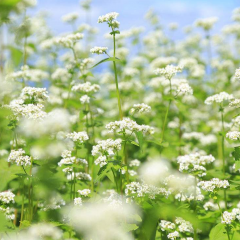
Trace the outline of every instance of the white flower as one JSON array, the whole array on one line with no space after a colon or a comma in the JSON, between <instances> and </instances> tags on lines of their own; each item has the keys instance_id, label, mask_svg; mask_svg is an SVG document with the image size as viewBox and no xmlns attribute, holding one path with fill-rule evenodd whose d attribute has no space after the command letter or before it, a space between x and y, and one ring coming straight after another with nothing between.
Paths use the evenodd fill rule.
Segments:
<instances>
[{"instance_id":1,"label":"white flower","mask_svg":"<svg viewBox=\"0 0 240 240\"><path fill-rule=\"evenodd\" d=\"M90 101L90 97L88 95L84 95L80 98L80 102L83 104L89 103Z\"/></svg>"},{"instance_id":2,"label":"white flower","mask_svg":"<svg viewBox=\"0 0 240 240\"><path fill-rule=\"evenodd\" d=\"M218 20L218 18L216 17L212 17L208 18L200 19L196 20L195 25L198 27L200 27L207 31L211 29L213 26Z\"/></svg>"},{"instance_id":3,"label":"white flower","mask_svg":"<svg viewBox=\"0 0 240 240\"><path fill-rule=\"evenodd\" d=\"M98 23L108 22L112 22L114 20L118 17L119 13L114 12L110 12L112 13L109 13L105 15L99 17L98 19Z\"/></svg>"},{"instance_id":4,"label":"white flower","mask_svg":"<svg viewBox=\"0 0 240 240\"><path fill-rule=\"evenodd\" d=\"M225 190L228 186L229 188L229 182L226 180L221 180L217 178L213 178L212 180L208 181L202 181L198 183L198 186L202 188L204 190L208 192L214 192L212 191L217 190L221 188L225 188Z\"/></svg>"},{"instance_id":5,"label":"white flower","mask_svg":"<svg viewBox=\"0 0 240 240\"><path fill-rule=\"evenodd\" d=\"M181 83L178 85L177 94L177 95L181 95L179 96L186 95L191 95L193 94L193 90L189 84L187 83Z\"/></svg>"},{"instance_id":6,"label":"white flower","mask_svg":"<svg viewBox=\"0 0 240 240\"><path fill-rule=\"evenodd\" d=\"M147 113L151 111L151 107L144 103L140 103L142 104L135 104L134 103L133 108L130 109L130 113L132 113L132 114L136 112L139 113Z\"/></svg>"},{"instance_id":7,"label":"white flower","mask_svg":"<svg viewBox=\"0 0 240 240\"><path fill-rule=\"evenodd\" d=\"M233 96L232 94L229 94L225 92L220 92L222 93L216 94L214 95L209 97L205 100L205 104L210 105L214 103L214 102L219 103L221 103L226 100L227 101L229 101L235 98Z\"/></svg>"},{"instance_id":8,"label":"white flower","mask_svg":"<svg viewBox=\"0 0 240 240\"><path fill-rule=\"evenodd\" d=\"M232 140L240 140L240 132L236 131L231 131L227 133L226 136L228 138Z\"/></svg>"},{"instance_id":9,"label":"white flower","mask_svg":"<svg viewBox=\"0 0 240 240\"><path fill-rule=\"evenodd\" d=\"M87 197L91 192L91 190L89 189L85 189L81 190L78 190L78 193L83 196Z\"/></svg>"},{"instance_id":10,"label":"white flower","mask_svg":"<svg viewBox=\"0 0 240 240\"><path fill-rule=\"evenodd\" d=\"M60 44L67 48L73 48L77 41L83 38L85 36L81 33L73 33L75 34L70 34L66 36L57 38L56 42L59 44Z\"/></svg>"},{"instance_id":11,"label":"white flower","mask_svg":"<svg viewBox=\"0 0 240 240\"><path fill-rule=\"evenodd\" d=\"M78 206L82 206L82 198L80 197L76 198L74 200L74 205Z\"/></svg>"},{"instance_id":12,"label":"white flower","mask_svg":"<svg viewBox=\"0 0 240 240\"><path fill-rule=\"evenodd\" d=\"M169 221L163 220L161 220L159 224L159 226L160 226L162 231L164 231L170 229L172 230L175 229L176 225L173 223Z\"/></svg>"},{"instance_id":13,"label":"white flower","mask_svg":"<svg viewBox=\"0 0 240 240\"><path fill-rule=\"evenodd\" d=\"M234 74L235 79L240 80L240 68L235 71L235 76Z\"/></svg>"},{"instance_id":14,"label":"white flower","mask_svg":"<svg viewBox=\"0 0 240 240\"><path fill-rule=\"evenodd\" d=\"M19 149L17 150L11 150L10 154L8 158L8 162L15 163L18 165L27 166L27 165L31 165L31 158L29 156L25 155L25 151L23 149Z\"/></svg>"},{"instance_id":15,"label":"white flower","mask_svg":"<svg viewBox=\"0 0 240 240\"><path fill-rule=\"evenodd\" d=\"M107 164L107 160L106 162L107 158L106 156L100 156L93 162L97 165L101 165L99 166L102 167Z\"/></svg>"},{"instance_id":16,"label":"white flower","mask_svg":"<svg viewBox=\"0 0 240 240\"><path fill-rule=\"evenodd\" d=\"M21 98L24 100L29 99L34 101L35 102L36 102L48 99L48 93L46 89L47 88L42 88L28 87L24 87L22 90L20 97Z\"/></svg>"},{"instance_id":17,"label":"white flower","mask_svg":"<svg viewBox=\"0 0 240 240\"><path fill-rule=\"evenodd\" d=\"M71 23L78 19L79 15L77 12L72 12L74 13L70 13L68 14L63 16L62 19L63 22Z\"/></svg>"},{"instance_id":18,"label":"white flower","mask_svg":"<svg viewBox=\"0 0 240 240\"><path fill-rule=\"evenodd\" d=\"M100 54L106 54L108 49L107 47L99 47L95 46L95 47L90 49L90 51L93 55L95 53L99 55Z\"/></svg>"},{"instance_id":19,"label":"white flower","mask_svg":"<svg viewBox=\"0 0 240 240\"><path fill-rule=\"evenodd\" d=\"M240 108L240 99L235 99L233 100L229 103L229 106L235 108Z\"/></svg>"},{"instance_id":20,"label":"white flower","mask_svg":"<svg viewBox=\"0 0 240 240\"><path fill-rule=\"evenodd\" d=\"M88 140L89 138L89 137L85 131L81 132L75 132L67 134L66 137L73 140L74 142L83 143L83 142Z\"/></svg>"},{"instance_id":21,"label":"white flower","mask_svg":"<svg viewBox=\"0 0 240 240\"><path fill-rule=\"evenodd\" d=\"M98 141L97 145L93 146L92 153L93 156L99 155L101 156L103 155L112 157L110 156L112 156L118 151L121 149L121 144L122 140L120 139L112 140L114 139L108 139L106 140ZM104 160L102 159L101 159L102 162ZM100 161L100 159L98 160Z\"/></svg>"},{"instance_id":22,"label":"white flower","mask_svg":"<svg viewBox=\"0 0 240 240\"><path fill-rule=\"evenodd\" d=\"M180 235L179 236L179 232L176 231L173 232L168 234L167 237L172 240L176 240L176 237L177 239Z\"/></svg>"},{"instance_id":23,"label":"white flower","mask_svg":"<svg viewBox=\"0 0 240 240\"><path fill-rule=\"evenodd\" d=\"M139 167L141 163L138 159L134 159L135 160L131 160L129 163L129 167Z\"/></svg>"},{"instance_id":24,"label":"white flower","mask_svg":"<svg viewBox=\"0 0 240 240\"><path fill-rule=\"evenodd\" d=\"M183 66L178 65L180 66L178 66L168 65L164 68L159 68L155 70L155 74L163 75L165 78L170 80L171 78L177 74L177 72L182 72Z\"/></svg>"},{"instance_id":25,"label":"white flower","mask_svg":"<svg viewBox=\"0 0 240 240\"><path fill-rule=\"evenodd\" d=\"M151 134L155 133L154 132L154 128L146 125L139 125L134 121L129 118L124 118L123 120L119 121L111 122L106 125L106 129L110 130L108 131L110 132L114 132L115 130L118 132L124 132L128 133L126 131L130 132L130 134L135 131L140 131L144 133Z\"/></svg>"},{"instance_id":26,"label":"white flower","mask_svg":"<svg viewBox=\"0 0 240 240\"><path fill-rule=\"evenodd\" d=\"M10 202L14 203L15 194L14 194L10 191L4 191L6 192L1 192L0 195L0 203L1 201L4 205L5 203L7 204L12 203Z\"/></svg>"},{"instance_id":27,"label":"white flower","mask_svg":"<svg viewBox=\"0 0 240 240\"><path fill-rule=\"evenodd\" d=\"M72 87L72 91L79 92L89 93L93 92L97 92L100 88L100 86L96 84L92 84L89 82L85 82L87 83L81 83L77 85L75 85Z\"/></svg>"},{"instance_id":28,"label":"white flower","mask_svg":"<svg viewBox=\"0 0 240 240\"><path fill-rule=\"evenodd\" d=\"M68 71L67 69L63 68L57 68L51 76L51 77L54 81L58 80L62 82L67 82L71 79L71 75Z\"/></svg>"}]
</instances>

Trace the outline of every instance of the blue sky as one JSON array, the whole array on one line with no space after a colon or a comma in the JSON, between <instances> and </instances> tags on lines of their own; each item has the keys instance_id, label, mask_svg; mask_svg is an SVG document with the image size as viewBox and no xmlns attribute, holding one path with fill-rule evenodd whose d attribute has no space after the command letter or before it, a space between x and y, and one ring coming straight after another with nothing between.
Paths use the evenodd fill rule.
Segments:
<instances>
[{"instance_id":1,"label":"blue sky","mask_svg":"<svg viewBox=\"0 0 240 240\"><path fill-rule=\"evenodd\" d=\"M233 9L240 6L240 0L178 0L180 1L172 0L168 1L158 0L92 0L91 21L93 25L99 27L103 35L108 30L106 26L102 24L97 24L98 16L113 11L119 12L120 14L118 20L120 21L121 25L120 29L127 29L131 27L144 26L148 29L149 26L144 19L144 15L148 9L153 8L159 15L162 24L167 24L173 22L178 22L180 27L192 24L197 18L208 17L215 16L220 18L215 30L220 30L223 25L231 22L231 13ZM43 10L49 12L50 16L48 21L51 28L55 34L71 31L71 27L61 21L62 16L68 13L77 11L80 14L79 25L85 21L85 14L80 7L79 0L38 0L38 6L29 12L33 14L40 10Z\"/></svg>"}]
</instances>

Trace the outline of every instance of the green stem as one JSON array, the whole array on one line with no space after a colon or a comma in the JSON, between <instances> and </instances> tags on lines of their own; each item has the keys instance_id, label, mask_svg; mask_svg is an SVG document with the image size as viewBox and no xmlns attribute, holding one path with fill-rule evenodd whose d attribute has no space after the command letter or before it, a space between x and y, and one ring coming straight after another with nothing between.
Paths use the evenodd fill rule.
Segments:
<instances>
[{"instance_id":1,"label":"green stem","mask_svg":"<svg viewBox=\"0 0 240 240\"><path fill-rule=\"evenodd\" d=\"M123 119L123 115L121 105L121 101L119 89L118 85L117 70L115 61L113 61L113 64L115 76L115 81L117 94L118 102L119 113L120 119L121 120ZM114 57L115 59L116 47L115 34L113 34L114 51Z\"/></svg>"},{"instance_id":2,"label":"green stem","mask_svg":"<svg viewBox=\"0 0 240 240\"><path fill-rule=\"evenodd\" d=\"M123 151L124 161L125 166L126 164L126 171L127 183L129 183L129 178L128 167L128 163L127 150L127 146L126 137L125 133L123 134L124 138Z\"/></svg>"},{"instance_id":3,"label":"green stem","mask_svg":"<svg viewBox=\"0 0 240 240\"><path fill-rule=\"evenodd\" d=\"M165 115L163 126L162 130L162 134L160 142L160 144L163 142L164 138L165 127L166 127L168 115L170 107L172 100L172 99L170 99L169 102ZM172 88L171 79L169 79L170 83L170 98L173 98L172 97Z\"/></svg>"},{"instance_id":4,"label":"green stem","mask_svg":"<svg viewBox=\"0 0 240 240\"><path fill-rule=\"evenodd\" d=\"M24 181L22 178L22 186L23 184L22 193L22 202L21 211L20 226L21 227L22 222L24 218Z\"/></svg>"}]
</instances>

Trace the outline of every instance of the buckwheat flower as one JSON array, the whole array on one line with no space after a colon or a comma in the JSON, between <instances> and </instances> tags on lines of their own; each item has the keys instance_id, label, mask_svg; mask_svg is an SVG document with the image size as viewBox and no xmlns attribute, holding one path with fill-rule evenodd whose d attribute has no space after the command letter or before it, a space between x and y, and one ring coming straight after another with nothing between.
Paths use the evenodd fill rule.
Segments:
<instances>
[{"instance_id":1,"label":"buckwheat flower","mask_svg":"<svg viewBox=\"0 0 240 240\"><path fill-rule=\"evenodd\" d=\"M28 237L30 239L50 239L55 240L62 239L63 235L62 231L58 228L51 224L47 223L39 223L37 224L31 225L27 231Z\"/></svg>"},{"instance_id":2,"label":"buckwheat flower","mask_svg":"<svg viewBox=\"0 0 240 240\"><path fill-rule=\"evenodd\" d=\"M240 80L240 68L235 71L235 75L234 76L236 80Z\"/></svg>"},{"instance_id":3,"label":"buckwheat flower","mask_svg":"<svg viewBox=\"0 0 240 240\"><path fill-rule=\"evenodd\" d=\"M164 68L159 68L155 70L155 74L158 75L163 75L166 79L171 80L172 77L175 76L178 72L182 72L183 66L178 65L180 66L178 66L168 65Z\"/></svg>"},{"instance_id":4,"label":"buckwheat flower","mask_svg":"<svg viewBox=\"0 0 240 240\"><path fill-rule=\"evenodd\" d=\"M19 117L25 117L29 119L40 119L44 118L47 114L46 112L42 111L42 110L44 107L45 106L39 103L35 104L24 104L24 102L21 98L20 100L15 100L11 101L9 105L6 106L6 107L11 109L13 113L19 121Z\"/></svg>"},{"instance_id":5,"label":"buckwheat flower","mask_svg":"<svg viewBox=\"0 0 240 240\"><path fill-rule=\"evenodd\" d=\"M55 81L67 82L71 79L71 75L68 71L67 69L61 68L57 68L51 76L51 78Z\"/></svg>"},{"instance_id":6,"label":"buckwheat flower","mask_svg":"<svg viewBox=\"0 0 240 240\"><path fill-rule=\"evenodd\" d=\"M102 23L105 22L110 23L118 17L119 13L113 12L106 14L99 17L98 19L98 23Z\"/></svg>"},{"instance_id":7,"label":"buckwheat flower","mask_svg":"<svg viewBox=\"0 0 240 240\"><path fill-rule=\"evenodd\" d=\"M97 165L100 165L100 167L104 167L102 166L107 165L107 157L105 156L100 156L93 162Z\"/></svg>"},{"instance_id":8,"label":"buckwheat flower","mask_svg":"<svg viewBox=\"0 0 240 240\"><path fill-rule=\"evenodd\" d=\"M30 99L28 100L33 100L35 102L43 101L47 99L48 99L48 93L46 89L47 88L42 88L28 87L24 87L22 90L20 97L21 99L25 100Z\"/></svg>"},{"instance_id":9,"label":"buckwheat flower","mask_svg":"<svg viewBox=\"0 0 240 240\"><path fill-rule=\"evenodd\" d=\"M125 118L122 120L108 123L105 127L111 132L117 131L118 133L122 133L124 132L128 134L130 134L135 131L140 131L144 133L151 134L155 133L154 132L154 128L146 125L140 125L138 124L134 121L129 118Z\"/></svg>"},{"instance_id":10,"label":"buckwheat flower","mask_svg":"<svg viewBox=\"0 0 240 240\"><path fill-rule=\"evenodd\" d=\"M231 131L227 133L226 136L228 138L231 140L240 140L240 132L236 131Z\"/></svg>"},{"instance_id":11,"label":"buckwheat flower","mask_svg":"<svg viewBox=\"0 0 240 240\"><path fill-rule=\"evenodd\" d=\"M224 101L229 101L235 98L233 96L232 94L229 94L225 92L220 92L222 93L216 94L214 95L209 97L205 100L205 104L210 105L214 103L214 102L218 103L222 103Z\"/></svg>"},{"instance_id":12,"label":"buckwheat flower","mask_svg":"<svg viewBox=\"0 0 240 240\"><path fill-rule=\"evenodd\" d=\"M87 181L91 181L92 179L92 177L87 173L81 172L77 172L79 173L75 173L76 178L80 180Z\"/></svg>"},{"instance_id":13,"label":"buckwheat flower","mask_svg":"<svg viewBox=\"0 0 240 240\"><path fill-rule=\"evenodd\" d=\"M173 232L168 234L167 237L168 238L171 240L176 240L176 238L180 237L179 232L175 231Z\"/></svg>"},{"instance_id":14,"label":"buckwheat flower","mask_svg":"<svg viewBox=\"0 0 240 240\"><path fill-rule=\"evenodd\" d=\"M170 167L168 163L162 160L154 160L146 162L142 165L139 171L140 178L146 183L155 186L157 186L162 183L167 176L169 176L170 172Z\"/></svg>"},{"instance_id":15,"label":"buckwheat flower","mask_svg":"<svg viewBox=\"0 0 240 240\"><path fill-rule=\"evenodd\" d=\"M203 206L203 208L207 211L211 210L214 211L218 209L218 208L217 204L213 204L215 203L208 201L210 202L206 202Z\"/></svg>"},{"instance_id":16,"label":"buckwheat flower","mask_svg":"<svg viewBox=\"0 0 240 240\"><path fill-rule=\"evenodd\" d=\"M80 4L84 9L88 10L90 7L90 3L91 5L92 0L81 0L80 3Z\"/></svg>"},{"instance_id":17,"label":"buckwheat flower","mask_svg":"<svg viewBox=\"0 0 240 240\"><path fill-rule=\"evenodd\" d=\"M218 20L218 18L216 17L212 17L208 18L200 19L196 20L195 24L197 27L201 27L202 28L206 31L210 30L213 26Z\"/></svg>"},{"instance_id":18,"label":"buckwheat flower","mask_svg":"<svg viewBox=\"0 0 240 240\"><path fill-rule=\"evenodd\" d=\"M159 224L160 227L162 231L165 231L170 229L171 230L175 229L176 227L177 226L173 223L169 221L163 220L161 220Z\"/></svg>"},{"instance_id":19,"label":"buckwheat flower","mask_svg":"<svg viewBox=\"0 0 240 240\"><path fill-rule=\"evenodd\" d=\"M122 140L120 139L112 140L114 139L108 139L106 140L98 141L97 145L93 146L92 151L92 155L94 156L98 155L103 156L110 156L110 157L114 155L115 153L121 149L121 144Z\"/></svg>"},{"instance_id":20,"label":"buckwheat flower","mask_svg":"<svg viewBox=\"0 0 240 240\"><path fill-rule=\"evenodd\" d=\"M70 157L68 157L62 158L58 164L59 168L60 167L63 165L68 165L79 164L88 165L87 161L84 159L77 158L74 156ZM67 172L67 170L64 171ZM69 168L68 170L70 170Z\"/></svg>"},{"instance_id":21,"label":"buckwheat flower","mask_svg":"<svg viewBox=\"0 0 240 240\"><path fill-rule=\"evenodd\" d=\"M10 154L8 158L8 162L15 163L19 166L20 165L24 166L31 165L31 158L29 156L25 155L25 151L23 149L19 149L17 150L11 150Z\"/></svg>"},{"instance_id":22,"label":"buckwheat flower","mask_svg":"<svg viewBox=\"0 0 240 240\"><path fill-rule=\"evenodd\" d=\"M78 193L83 196L87 197L91 192L91 190L89 189L85 189L81 190L78 190Z\"/></svg>"},{"instance_id":23,"label":"buckwheat flower","mask_svg":"<svg viewBox=\"0 0 240 240\"><path fill-rule=\"evenodd\" d=\"M100 87L100 86L96 84L92 84L89 82L85 82L87 83L83 83L76 85L75 84L72 88L72 91L78 92L82 92L87 93L95 92L99 91Z\"/></svg>"},{"instance_id":24,"label":"buckwheat flower","mask_svg":"<svg viewBox=\"0 0 240 240\"><path fill-rule=\"evenodd\" d=\"M232 223L236 218L235 214L234 214L231 212L224 211L224 212L221 218L221 223L226 224L228 225Z\"/></svg>"},{"instance_id":25,"label":"buckwheat flower","mask_svg":"<svg viewBox=\"0 0 240 240\"><path fill-rule=\"evenodd\" d=\"M179 231L185 233L183 232L188 232L193 233L194 231L192 224L188 221L187 221L180 217L176 217L176 220L175 221L178 226Z\"/></svg>"},{"instance_id":26,"label":"buckwheat flower","mask_svg":"<svg viewBox=\"0 0 240 240\"><path fill-rule=\"evenodd\" d=\"M90 103L90 97L88 95L84 95L80 98L80 102L83 104L85 104L88 103L86 104Z\"/></svg>"},{"instance_id":27,"label":"buckwheat flower","mask_svg":"<svg viewBox=\"0 0 240 240\"><path fill-rule=\"evenodd\" d=\"M229 103L229 106L235 108L240 108L240 99L235 99L233 100Z\"/></svg>"},{"instance_id":28,"label":"buckwheat flower","mask_svg":"<svg viewBox=\"0 0 240 240\"><path fill-rule=\"evenodd\" d=\"M135 104L134 103L133 108L130 109L130 113L132 114L136 112L139 113L147 113L151 111L151 107L144 103L140 103L142 104Z\"/></svg>"},{"instance_id":29,"label":"buckwheat flower","mask_svg":"<svg viewBox=\"0 0 240 240\"><path fill-rule=\"evenodd\" d=\"M190 173L194 173L197 172L199 177L206 175L206 168L202 166L204 166L207 164L211 163L216 160L215 159L212 155L205 156L200 154L201 153L195 153L187 155L177 157L177 161L180 165L179 166L179 170L180 172L184 172L186 171Z\"/></svg>"},{"instance_id":30,"label":"buckwheat flower","mask_svg":"<svg viewBox=\"0 0 240 240\"><path fill-rule=\"evenodd\" d=\"M187 83L180 83L178 86L177 91L177 95L183 96L184 95L191 95L193 94L193 90L189 84Z\"/></svg>"},{"instance_id":31,"label":"buckwheat flower","mask_svg":"<svg viewBox=\"0 0 240 240\"><path fill-rule=\"evenodd\" d=\"M63 22L71 23L77 20L79 16L80 15L76 12L71 12L73 13L70 13L66 15L63 16L62 19Z\"/></svg>"},{"instance_id":32,"label":"buckwheat flower","mask_svg":"<svg viewBox=\"0 0 240 240\"><path fill-rule=\"evenodd\" d=\"M81 132L75 132L67 134L66 137L74 141L75 142L82 143L90 139L89 138L89 137L85 131Z\"/></svg>"},{"instance_id":33,"label":"buckwheat flower","mask_svg":"<svg viewBox=\"0 0 240 240\"><path fill-rule=\"evenodd\" d=\"M63 46L67 48L73 48L77 41L83 38L85 36L81 33L73 33L75 34L70 34L66 36L62 37L59 37L56 41L57 43L62 45Z\"/></svg>"},{"instance_id":34,"label":"buckwheat flower","mask_svg":"<svg viewBox=\"0 0 240 240\"><path fill-rule=\"evenodd\" d=\"M3 212L5 215L6 219L10 220L14 220L15 218L15 209L13 208L7 207L3 208L5 207L0 207L0 212Z\"/></svg>"},{"instance_id":35,"label":"buckwheat flower","mask_svg":"<svg viewBox=\"0 0 240 240\"><path fill-rule=\"evenodd\" d=\"M106 47L98 47L96 46L92 48L91 47L90 51L93 55L94 53L99 55L100 54L107 54L107 52L108 48Z\"/></svg>"},{"instance_id":36,"label":"buckwheat flower","mask_svg":"<svg viewBox=\"0 0 240 240\"><path fill-rule=\"evenodd\" d=\"M135 160L131 160L129 163L129 167L139 167L141 163L138 159L134 159Z\"/></svg>"},{"instance_id":37,"label":"buckwheat flower","mask_svg":"<svg viewBox=\"0 0 240 240\"><path fill-rule=\"evenodd\" d=\"M74 205L77 206L82 206L82 198L80 197L76 198L74 200Z\"/></svg>"},{"instance_id":38,"label":"buckwheat flower","mask_svg":"<svg viewBox=\"0 0 240 240\"><path fill-rule=\"evenodd\" d=\"M8 204L12 202L12 203L16 202L14 201L15 195L16 194L14 194L10 191L4 191L6 192L1 192L0 195L0 202L4 204Z\"/></svg>"},{"instance_id":39,"label":"buckwheat flower","mask_svg":"<svg viewBox=\"0 0 240 240\"><path fill-rule=\"evenodd\" d=\"M221 180L217 178L213 178L212 180L208 181L202 181L198 183L198 186L204 190L208 192L213 192L215 190L220 190L218 189L223 188L225 189L229 187L230 186L228 181L226 180Z\"/></svg>"},{"instance_id":40,"label":"buckwheat flower","mask_svg":"<svg viewBox=\"0 0 240 240\"><path fill-rule=\"evenodd\" d=\"M0 157L2 157L8 154L8 151L5 149L0 149ZM11 144L11 143L10 142L10 144Z\"/></svg>"},{"instance_id":41,"label":"buckwheat flower","mask_svg":"<svg viewBox=\"0 0 240 240\"><path fill-rule=\"evenodd\" d=\"M126 77L133 77L138 75L139 74L139 70L135 68L133 68L127 67L129 68L124 68L123 71L123 75Z\"/></svg>"}]
</instances>

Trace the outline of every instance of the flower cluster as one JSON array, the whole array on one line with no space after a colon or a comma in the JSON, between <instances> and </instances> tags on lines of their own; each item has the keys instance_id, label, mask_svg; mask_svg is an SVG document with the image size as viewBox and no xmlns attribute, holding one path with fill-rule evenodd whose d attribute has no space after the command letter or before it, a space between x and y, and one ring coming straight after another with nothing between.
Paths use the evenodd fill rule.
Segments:
<instances>
[{"instance_id":1,"label":"flower cluster","mask_svg":"<svg viewBox=\"0 0 240 240\"><path fill-rule=\"evenodd\" d=\"M11 150L10 154L8 158L8 162L15 163L18 165L24 166L31 165L31 158L29 156L25 155L25 151L23 149L20 149L16 150Z\"/></svg>"},{"instance_id":2,"label":"flower cluster","mask_svg":"<svg viewBox=\"0 0 240 240\"><path fill-rule=\"evenodd\" d=\"M199 153L195 153L187 155L177 157L177 162L180 164L179 169L180 172L182 172L186 171L190 173L197 173L197 175L201 177L206 175L206 168L204 167L205 165L213 162L214 160L215 162L215 158L211 155L204 156Z\"/></svg>"},{"instance_id":3,"label":"flower cluster","mask_svg":"<svg viewBox=\"0 0 240 240\"><path fill-rule=\"evenodd\" d=\"M211 18L206 18L197 20L195 23L196 26L199 27L203 28L205 31L209 31L218 20L218 18L216 17L209 17Z\"/></svg>"},{"instance_id":4,"label":"flower cluster","mask_svg":"<svg viewBox=\"0 0 240 240\"><path fill-rule=\"evenodd\" d=\"M120 139L112 140L114 139L108 139L106 140L98 141L97 145L93 146L92 153L93 156L99 155L99 157L95 160L95 164L98 165L100 165L102 167L107 164L107 160L109 157L113 157L121 148L121 144L122 140Z\"/></svg>"},{"instance_id":5,"label":"flower cluster","mask_svg":"<svg viewBox=\"0 0 240 240\"><path fill-rule=\"evenodd\" d=\"M172 65L168 65L164 68L159 68L155 70L155 74L158 74L164 76L166 79L171 80L173 76L175 76L178 72L182 72L183 66L176 66Z\"/></svg>"},{"instance_id":6,"label":"flower cluster","mask_svg":"<svg viewBox=\"0 0 240 240\"><path fill-rule=\"evenodd\" d=\"M144 103L140 103L142 104L135 104L134 103L133 108L130 109L130 113L132 114L136 112L137 113L147 113L151 111L151 107Z\"/></svg>"},{"instance_id":7,"label":"flower cluster","mask_svg":"<svg viewBox=\"0 0 240 240\"><path fill-rule=\"evenodd\" d=\"M100 86L96 84L92 84L89 82L85 82L87 83L81 83L77 85L75 85L72 87L72 91L78 92L82 92L87 93L95 92L99 91L100 87Z\"/></svg>"},{"instance_id":8,"label":"flower cluster","mask_svg":"<svg viewBox=\"0 0 240 240\"><path fill-rule=\"evenodd\" d=\"M209 97L205 100L205 104L210 105L214 103L214 102L219 103L221 103L225 101L229 101L235 98L233 96L232 94L229 94L225 92L220 92L222 93L216 94L214 95Z\"/></svg>"},{"instance_id":9,"label":"flower cluster","mask_svg":"<svg viewBox=\"0 0 240 240\"><path fill-rule=\"evenodd\" d=\"M27 87L23 88L21 93L20 98L24 100L25 102L28 99L32 100L34 102L38 102L48 99L48 90L47 92L46 88L40 88L30 87Z\"/></svg>"},{"instance_id":10,"label":"flower cluster","mask_svg":"<svg viewBox=\"0 0 240 240\"><path fill-rule=\"evenodd\" d=\"M224 224L228 224L226 225L233 224L231 223L237 219L239 222L240 220L240 209L238 208L233 208L231 212L225 211L223 213L221 218L221 222Z\"/></svg>"},{"instance_id":11,"label":"flower cluster","mask_svg":"<svg viewBox=\"0 0 240 240\"><path fill-rule=\"evenodd\" d=\"M114 12L110 12L112 13L109 13L105 15L99 17L98 19L98 23L104 23L104 22L108 23L109 27L111 27L114 31L117 27L118 29L120 24L118 21L116 21L117 16L118 18L119 13Z\"/></svg>"},{"instance_id":12,"label":"flower cluster","mask_svg":"<svg viewBox=\"0 0 240 240\"><path fill-rule=\"evenodd\" d=\"M4 204L8 204L12 202L13 204L14 202L15 194L14 194L10 191L4 191L6 192L1 192L0 195L0 202Z\"/></svg>"},{"instance_id":13,"label":"flower cluster","mask_svg":"<svg viewBox=\"0 0 240 240\"><path fill-rule=\"evenodd\" d=\"M146 125L140 125L138 124L134 121L129 118L124 118L124 119L119 121L111 122L106 125L106 129L108 129L110 133L116 131L120 133L124 133L122 132L129 133L130 131L130 134L135 131L139 132L139 131L144 133L153 134L154 132L154 128Z\"/></svg>"},{"instance_id":14,"label":"flower cluster","mask_svg":"<svg viewBox=\"0 0 240 240\"><path fill-rule=\"evenodd\" d=\"M83 132L75 132L67 134L66 137L72 140L73 141L81 144L89 139L89 137L85 131Z\"/></svg>"},{"instance_id":15,"label":"flower cluster","mask_svg":"<svg viewBox=\"0 0 240 240\"><path fill-rule=\"evenodd\" d=\"M73 33L75 34L70 34L66 36L62 37L60 37L57 39L57 43L58 43L62 45L67 48L73 48L77 41L83 38L84 35L81 33Z\"/></svg>"},{"instance_id":16,"label":"flower cluster","mask_svg":"<svg viewBox=\"0 0 240 240\"><path fill-rule=\"evenodd\" d=\"M212 192L221 189L219 188L223 188L225 189L229 187L229 182L226 180L221 180L217 178L213 178L212 180L208 181L200 181L198 184L199 187L208 192Z\"/></svg>"},{"instance_id":17,"label":"flower cluster","mask_svg":"<svg viewBox=\"0 0 240 240\"><path fill-rule=\"evenodd\" d=\"M231 131L227 133L226 136L228 138L231 140L240 140L240 132L238 131Z\"/></svg>"},{"instance_id":18,"label":"flower cluster","mask_svg":"<svg viewBox=\"0 0 240 240\"><path fill-rule=\"evenodd\" d=\"M107 47L99 47L95 46L95 47L90 49L90 51L93 55L94 53L99 55L100 54L106 54L108 49Z\"/></svg>"}]
</instances>

